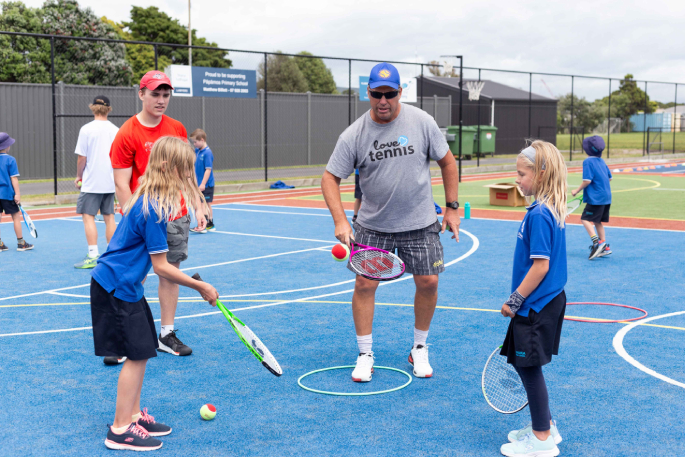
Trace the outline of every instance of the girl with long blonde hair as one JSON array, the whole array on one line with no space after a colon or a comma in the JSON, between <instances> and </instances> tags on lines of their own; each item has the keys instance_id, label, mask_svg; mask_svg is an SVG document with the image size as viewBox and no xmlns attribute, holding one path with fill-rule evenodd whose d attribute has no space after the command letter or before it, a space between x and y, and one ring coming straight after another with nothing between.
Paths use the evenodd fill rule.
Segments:
<instances>
[{"instance_id":1,"label":"girl with long blonde hair","mask_svg":"<svg viewBox=\"0 0 685 457\"><path fill-rule=\"evenodd\" d=\"M501 352L514 367L521 378L527 394L532 421L530 425L508 433L509 443L503 445L500 452L507 456L555 456L559 454L557 444L562 440L550 411L548 393L541 367L551 361L553 355L557 355L566 305L565 286L567 279L566 242L565 232L567 173L566 165L558 149L550 143L537 140L521 151L517 158L517 184L526 197L534 197L535 202L529 206L518 231L514 260L511 295L502 307L501 314L511 318Z\"/></svg>"},{"instance_id":2,"label":"girl with long blonde hair","mask_svg":"<svg viewBox=\"0 0 685 457\"><path fill-rule=\"evenodd\" d=\"M144 295L143 284L151 266L160 278L197 290L204 299L214 305L219 294L210 284L192 279L168 262L167 224L183 211L185 202L194 202L199 192L193 173L194 153L188 144L179 138L163 137L154 144L145 173L131 199L126 203L124 215L112 238L107 251L100 257L92 275L91 288L91 308L95 354L102 357L118 356L126 358L119 376L116 401L116 410L113 425L109 427L105 444L109 449L150 450L158 449L163 445L156 437L171 434L171 427L157 422L139 404L147 359L155 357L159 346L154 320Z\"/></svg>"}]
</instances>

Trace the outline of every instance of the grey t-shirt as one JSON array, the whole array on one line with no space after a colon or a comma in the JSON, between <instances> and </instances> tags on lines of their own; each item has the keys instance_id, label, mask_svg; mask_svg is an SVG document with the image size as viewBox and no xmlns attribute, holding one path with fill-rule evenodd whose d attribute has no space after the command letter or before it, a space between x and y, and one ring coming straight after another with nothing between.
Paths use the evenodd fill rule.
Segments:
<instances>
[{"instance_id":1,"label":"grey t-shirt","mask_svg":"<svg viewBox=\"0 0 685 457\"><path fill-rule=\"evenodd\" d=\"M357 222L365 228L388 233L395 233L424 228L435 222L437 218L433 201L429 163L429 159L441 160L449 150L446 140L433 118L421 109L401 103L400 113L396 119L386 125L373 122L369 110L342 133L325 169L341 179L347 178L358 167L363 196Z\"/></svg>"}]
</instances>

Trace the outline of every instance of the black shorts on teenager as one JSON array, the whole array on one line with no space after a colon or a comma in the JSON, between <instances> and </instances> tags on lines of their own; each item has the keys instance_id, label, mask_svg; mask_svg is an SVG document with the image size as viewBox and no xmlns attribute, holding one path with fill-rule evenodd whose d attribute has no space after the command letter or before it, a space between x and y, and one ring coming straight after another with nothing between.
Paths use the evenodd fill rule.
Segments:
<instances>
[{"instance_id":1,"label":"black shorts on teenager","mask_svg":"<svg viewBox=\"0 0 685 457\"><path fill-rule=\"evenodd\" d=\"M531 309L527 317L516 315L511 319L500 354L507 357L507 362L518 367L542 366L550 362L553 355L558 355L562 325L564 320L566 305L566 296L564 290L553 299L538 313Z\"/></svg>"},{"instance_id":2,"label":"black shorts on teenager","mask_svg":"<svg viewBox=\"0 0 685 457\"><path fill-rule=\"evenodd\" d=\"M108 293L95 279L91 279L91 309L95 355L103 357L110 356L126 357L132 360L146 360L157 356L158 340L153 317L145 297L134 303L125 301L114 297L114 291Z\"/></svg>"},{"instance_id":3,"label":"black shorts on teenager","mask_svg":"<svg viewBox=\"0 0 685 457\"><path fill-rule=\"evenodd\" d=\"M10 200L0 199L0 214L4 213L10 215L14 214L20 211L19 207L15 201L14 200Z\"/></svg>"},{"instance_id":4,"label":"black shorts on teenager","mask_svg":"<svg viewBox=\"0 0 685 457\"><path fill-rule=\"evenodd\" d=\"M361 189L359 181L360 181L360 178L358 174L355 174L355 183L354 198L357 199L361 199L363 195Z\"/></svg>"},{"instance_id":5,"label":"black shorts on teenager","mask_svg":"<svg viewBox=\"0 0 685 457\"><path fill-rule=\"evenodd\" d=\"M609 223L609 216L610 208L611 204L603 205L598 205L586 204L581 216L581 220L584 220L595 223Z\"/></svg>"},{"instance_id":6,"label":"black shorts on teenager","mask_svg":"<svg viewBox=\"0 0 685 457\"><path fill-rule=\"evenodd\" d=\"M203 194L206 202L210 204L213 200L214 192L214 188L213 186L211 187L206 187L204 191L202 191Z\"/></svg>"}]
</instances>

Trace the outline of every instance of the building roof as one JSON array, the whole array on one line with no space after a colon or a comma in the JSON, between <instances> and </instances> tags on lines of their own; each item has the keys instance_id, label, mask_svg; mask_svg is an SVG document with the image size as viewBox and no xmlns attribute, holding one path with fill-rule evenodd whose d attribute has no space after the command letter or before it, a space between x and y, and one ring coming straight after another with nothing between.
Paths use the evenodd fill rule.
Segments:
<instances>
[{"instance_id":1,"label":"building roof","mask_svg":"<svg viewBox=\"0 0 685 457\"><path fill-rule=\"evenodd\" d=\"M655 112L658 113L665 113L663 112L669 113L673 113L673 107L669 107L671 108L661 108L656 110ZM685 114L685 105L677 105L676 108L676 113L681 114Z\"/></svg>"},{"instance_id":2,"label":"building roof","mask_svg":"<svg viewBox=\"0 0 685 457\"><path fill-rule=\"evenodd\" d=\"M481 97L497 100L529 100L529 92L489 80L480 80L485 83L481 92ZM426 76L426 80L450 87L457 91L459 88L459 78L446 77ZM530 99L538 101L556 101L555 99L532 93ZM464 79L464 83L471 81L478 81L471 79ZM467 92L464 86L464 92Z\"/></svg>"}]
</instances>

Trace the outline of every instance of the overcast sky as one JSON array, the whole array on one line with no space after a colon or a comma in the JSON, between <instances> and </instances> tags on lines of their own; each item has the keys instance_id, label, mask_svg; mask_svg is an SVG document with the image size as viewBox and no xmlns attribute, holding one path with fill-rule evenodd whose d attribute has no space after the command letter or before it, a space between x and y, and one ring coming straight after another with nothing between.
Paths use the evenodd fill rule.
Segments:
<instances>
[{"instance_id":1,"label":"overcast sky","mask_svg":"<svg viewBox=\"0 0 685 457\"><path fill-rule=\"evenodd\" d=\"M637 79L685 82L685 2L681 0L506 1L502 0L454 1L393 1L381 8L375 3L352 0L337 2L298 0L283 2L256 0L245 1L192 0L192 26L199 34L225 48L294 53L305 50L318 55L404 61L436 61L442 54L462 54L466 66L541 72L619 77L632 72ZM123 0L111 1L81 0L80 4L91 8L98 15L119 21L128 20L131 6L156 6L187 26L188 16L188 0ZM534 76L533 91L547 96L570 92L570 78ZM608 82L602 81L576 80L576 92L591 99L608 94ZM528 75L513 76L484 72L481 77L528 89ZM650 84L648 90L655 100L665 101L673 100L674 86ZM325 62L333 69L338 86L347 85L347 63ZM257 57L232 54L236 68L255 68ZM370 67L360 64L353 67L353 86L357 86L357 75L367 73ZM24 0L27 5L40 6L43 0ZM403 76L414 71L408 67L399 69ZM477 72L466 72L466 78L477 77ZM685 87L681 87L682 97L685 101Z\"/></svg>"}]
</instances>

